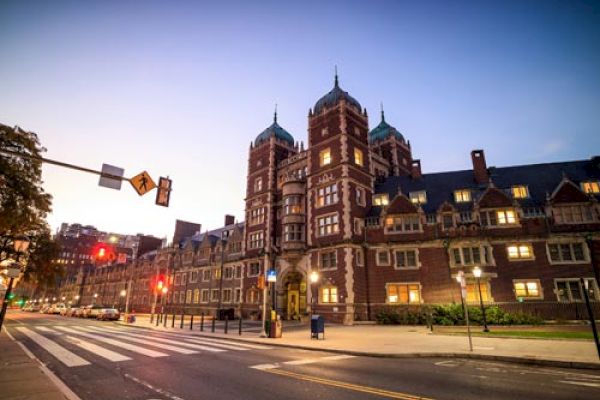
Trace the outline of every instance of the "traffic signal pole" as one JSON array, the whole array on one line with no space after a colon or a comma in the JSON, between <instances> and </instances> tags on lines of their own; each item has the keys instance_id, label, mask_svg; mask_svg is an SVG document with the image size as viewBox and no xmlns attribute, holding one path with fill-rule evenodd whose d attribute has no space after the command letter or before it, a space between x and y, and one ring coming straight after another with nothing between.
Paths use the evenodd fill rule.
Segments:
<instances>
[{"instance_id":1,"label":"traffic signal pole","mask_svg":"<svg viewBox=\"0 0 600 400\"><path fill-rule=\"evenodd\" d=\"M8 304L10 300L12 289L14 278L10 277L9 282L2 305L2 307L0 313L0 333L2 328L2 327L5 316L7 310Z\"/></svg>"}]
</instances>

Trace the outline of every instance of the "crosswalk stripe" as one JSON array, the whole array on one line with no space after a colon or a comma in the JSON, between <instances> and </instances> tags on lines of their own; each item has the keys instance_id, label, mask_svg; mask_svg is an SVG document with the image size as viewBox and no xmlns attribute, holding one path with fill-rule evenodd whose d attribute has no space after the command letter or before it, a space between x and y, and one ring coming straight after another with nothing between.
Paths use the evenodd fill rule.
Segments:
<instances>
[{"instance_id":1,"label":"crosswalk stripe","mask_svg":"<svg viewBox=\"0 0 600 400\"><path fill-rule=\"evenodd\" d=\"M204 346L199 344L195 344L163 338L154 336L150 338L155 341L164 343L173 344L179 346L214 352L221 352L226 351L218 347L228 348L234 350L249 350L244 348L237 348L233 346L223 345L217 345L217 348ZM126 336L137 337L148 337L147 335L145 336L127 332L119 331L103 328L96 327L92 328L89 329L94 329L101 332L117 334Z\"/></svg>"},{"instance_id":2,"label":"crosswalk stripe","mask_svg":"<svg viewBox=\"0 0 600 400\"><path fill-rule=\"evenodd\" d=\"M151 357L155 358L168 356L168 354L149 349L134 345L103 337L99 335L78 331L67 327L63 327L57 326L56 328L63 331L91 339L99 341L118 347L137 353Z\"/></svg>"},{"instance_id":3,"label":"crosswalk stripe","mask_svg":"<svg viewBox=\"0 0 600 400\"><path fill-rule=\"evenodd\" d=\"M216 343L208 341L203 340L199 338L185 338L186 341L206 345L215 346L227 349L239 351L247 351L252 349L246 347L234 345L235 344Z\"/></svg>"},{"instance_id":4,"label":"crosswalk stripe","mask_svg":"<svg viewBox=\"0 0 600 400\"><path fill-rule=\"evenodd\" d=\"M160 343L154 342L150 340L139 338L127 335L122 335L122 339L137 343L144 344L155 347L176 352L182 354L190 355L191 354L197 354L197 351L188 349L182 347L176 346ZM79 326L78 329L96 333L98 332L89 327ZM107 331L102 333L107 334Z\"/></svg>"},{"instance_id":5,"label":"crosswalk stripe","mask_svg":"<svg viewBox=\"0 0 600 400\"><path fill-rule=\"evenodd\" d=\"M43 326L37 326L36 329L40 331L50 333L59 334L61 333L53 329Z\"/></svg>"},{"instance_id":6,"label":"crosswalk stripe","mask_svg":"<svg viewBox=\"0 0 600 400\"><path fill-rule=\"evenodd\" d=\"M83 341L79 339L72 336L66 336L65 338L66 340L83 349L93 353L108 360L113 362L117 362L131 360L131 358L116 352L106 349L102 347L89 342Z\"/></svg>"},{"instance_id":7,"label":"crosswalk stripe","mask_svg":"<svg viewBox=\"0 0 600 400\"><path fill-rule=\"evenodd\" d=\"M28 337L68 367L72 367L88 365L91 363L89 362L51 340L46 338L31 330L25 327L17 327L16 329Z\"/></svg>"},{"instance_id":8,"label":"crosswalk stripe","mask_svg":"<svg viewBox=\"0 0 600 400\"><path fill-rule=\"evenodd\" d=\"M272 347L254 344L248 343L243 343L236 341L235 346L247 347L248 348L262 350L268 350L272 349ZM230 344L233 342L231 341L223 340L212 338L201 337L195 338L197 337L192 337L190 338L197 339L209 342Z\"/></svg>"}]
</instances>

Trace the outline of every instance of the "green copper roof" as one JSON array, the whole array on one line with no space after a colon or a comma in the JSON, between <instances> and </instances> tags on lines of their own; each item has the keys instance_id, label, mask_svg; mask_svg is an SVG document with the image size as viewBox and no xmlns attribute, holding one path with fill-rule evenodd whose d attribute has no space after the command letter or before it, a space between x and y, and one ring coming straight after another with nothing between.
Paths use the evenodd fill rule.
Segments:
<instances>
[{"instance_id":1,"label":"green copper roof","mask_svg":"<svg viewBox=\"0 0 600 400\"><path fill-rule=\"evenodd\" d=\"M288 143L292 146L294 146L294 140L293 136L280 126L277 122L277 114L275 111L274 117L274 121L272 125L267 128L261 133L256 137L254 145L256 146L265 141L269 141L269 138L273 136Z\"/></svg>"},{"instance_id":2,"label":"green copper roof","mask_svg":"<svg viewBox=\"0 0 600 400\"><path fill-rule=\"evenodd\" d=\"M403 135L393 127L386 122L384 117L384 113L382 109L381 114L381 121L379 125L369 132L369 142L372 143L377 141L381 141L387 139L390 135L394 135L400 140L404 141Z\"/></svg>"},{"instance_id":3,"label":"green copper roof","mask_svg":"<svg viewBox=\"0 0 600 400\"><path fill-rule=\"evenodd\" d=\"M342 90L339 86L338 77L336 73L334 84L334 88L316 102L313 111L316 114L320 113L324 107L328 108L336 105L339 101L343 99L350 104L356 107L360 110L362 110L360 103L351 96L347 92Z\"/></svg>"}]
</instances>

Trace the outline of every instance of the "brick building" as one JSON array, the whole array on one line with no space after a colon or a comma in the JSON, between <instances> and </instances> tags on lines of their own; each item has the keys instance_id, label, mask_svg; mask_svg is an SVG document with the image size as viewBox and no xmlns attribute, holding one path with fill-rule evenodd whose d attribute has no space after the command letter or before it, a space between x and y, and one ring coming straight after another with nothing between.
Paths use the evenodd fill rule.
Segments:
<instances>
[{"instance_id":1,"label":"brick building","mask_svg":"<svg viewBox=\"0 0 600 400\"><path fill-rule=\"evenodd\" d=\"M420 160L413 158L410 142L381 115L380 123L370 131L367 112L358 101L341 89L336 75L333 89L315 103L308 113L308 144L306 148L274 120L249 146L244 223L237 223L227 215L224 227L184 238L178 246L156 251L163 263L148 267L149 274L169 276L170 293L156 300L169 308L214 313L217 309L232 308L244 316L259 316L263 293L259 286L260 277L273 268L276 272L275 294L269 300L284 318L295 318L306 313L310 306L329 319L346 323L373 318L375 312L383 307L460 302L460 289L455 277L462 270L467 278L467 302L479 302L479 291L484 302L548 305L582 302L581 277L588 281L590 298L600 302L598 289L600 245L600 157L577 161L505 167L487 167L483 149L471 152L472 170L422 174ZM482 270L479 288L472 271L475 266ZM320 279L313 285L308 278L315 270ZM147 293L142 307L148 305L153 293Z\"/></svg>"}]
</instances>

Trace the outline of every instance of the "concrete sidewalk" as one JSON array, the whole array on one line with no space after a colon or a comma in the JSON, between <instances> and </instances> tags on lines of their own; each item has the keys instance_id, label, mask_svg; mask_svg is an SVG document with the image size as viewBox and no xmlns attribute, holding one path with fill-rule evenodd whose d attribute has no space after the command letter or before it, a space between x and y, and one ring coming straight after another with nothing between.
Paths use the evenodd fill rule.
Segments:
<instances>
[{"instance_id":1,"label":"concrete sidewalk","mask_svg":"<svg viewBox=\"0 0 600 400\"><path fill-rule=\"evenodd\" d=\"M459 357L516 362L540 365L563 367L600 369L600 361L593 341L569 340L494 338L473 337L473 352L469 352L468 337L462 336L432 335L425 326L393 326L365 325L349 326L326 324L325 331L325 340L315 340L310 338L309 326L305 325L301 327L295 326L288 329L284 326L282 338L276 339L260 338L256 332L245 332L240 337L236 328L230 330L228 335L223 334L221 327L213 335L206 326L204 332L200 332L197 325L192 332L186 324L183 329L158 326L149 323L149 319L142 317L134 324L129 325L119 321L123 325L140 327L162 331L217 337L311 350L329 351L349 354L382 357Z\"/></svg>"},{"instance_id":2,"label":"concrete sidewalk","mask_svg":"<svg viewBox=\"0 0 600 400\"><path fill-rule=\"evenodd\" d=\"M4 329L0 335L0 398L7 400L74 400L80 398L72 392L51 372L15 341L9 337Z\"/></svg>"}]
</instances>

